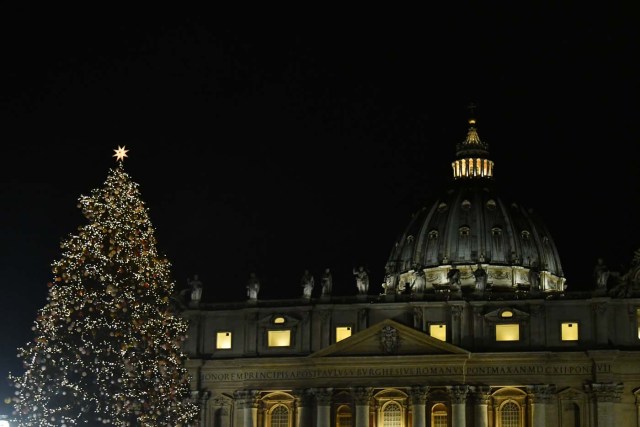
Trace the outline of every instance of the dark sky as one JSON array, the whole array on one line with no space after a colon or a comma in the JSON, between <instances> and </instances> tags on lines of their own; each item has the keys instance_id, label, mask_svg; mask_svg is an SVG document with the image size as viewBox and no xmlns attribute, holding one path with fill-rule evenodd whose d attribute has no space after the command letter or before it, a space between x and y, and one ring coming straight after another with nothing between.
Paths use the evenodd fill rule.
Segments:
<instances>
[{"instance_id":1,"label":"dark sky","mask_svg":"<svg viewBox=\"0 0 640 427\"><path fill-rule=\"evenodd\" d=\"M543 10L461 10L451 16L410 14L357 20L254 24L197 18L157 21L129 18L66 20L4 14L2 21L2 69L0 93L0 126L3 162L0 171L0 275L3 285L0 364L0 392L5 396L12 392L1 379L20 369L15 349L29 340L37 310L45 304L51 262L60 256L59 241L85 222L76 206L78 197L102 185L114 163L113 149L124 144L130 151L125 164L149 208L160 251L169 257L178 286L186 286L186 278L198 273L204 284L203 299L211 301L244 300L247 275L254 270L262 280L261 298L300 296L299 277L306 268L318 277L326 266L334 270L335 294L355 294L352 268L363 263L372 273L371 293L379 293L384 264L395 240L415 210L432 203L451 178L450 164L467 131L468 103L475 102L480 137L489 144L502 197L534 209L543 217L557 245L570 289L588 288L596 258L602 255L613 270L626 266L640 243L638 224L640 218L638 136L640 82L638 16L633 11Z\"/></svg>"}]
</instances>

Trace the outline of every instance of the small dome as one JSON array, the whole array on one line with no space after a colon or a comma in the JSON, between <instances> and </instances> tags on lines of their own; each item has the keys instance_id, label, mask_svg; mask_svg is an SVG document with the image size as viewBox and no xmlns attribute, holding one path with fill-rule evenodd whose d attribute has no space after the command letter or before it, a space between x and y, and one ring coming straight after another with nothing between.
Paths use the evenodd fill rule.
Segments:
<instances>
[{"instance_id":1,"label":"small dome","mask_svg":"<svg viewBox=\"0 0 640 427\"><path fill-rule=\"evenodd\" d=\"M410 222L398 239L392 250L386 266L387 275L399 279L398 289L403 289L403 284L412 284L416 270L425 274L426 290L451 283L452 269L457 272L459 287L474 286L477 282L478 271L486 270L486 283L490 289L523 290L533 290L546 292L563 291L565 281L561 264L555 244L543 222L533 211L525 209L520 203L504 202L496 192L493 177L494 164L488 157L487 145L481 142L472 120L466 141L457 146L457 159L453 164L454 179L449 189L438 199L412 216Z\"/></svg>"}]
</instances>

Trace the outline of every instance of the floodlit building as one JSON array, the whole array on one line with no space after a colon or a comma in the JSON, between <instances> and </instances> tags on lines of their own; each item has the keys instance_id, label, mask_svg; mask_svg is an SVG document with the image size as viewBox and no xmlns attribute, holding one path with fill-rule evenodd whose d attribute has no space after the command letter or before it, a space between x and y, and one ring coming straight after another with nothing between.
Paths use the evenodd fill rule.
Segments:
<instances>
[{"instance_id":1,"label":"floodlit building","mask_svg":"<svg viewBox=\"0 0 640 427\"><path fill-rule=\"evenodd\" d=\"M331 297L330 276L323 277L323 295L289 300L260 300L258 290L252 289L248 301L220 304L192 304L182 312L191 322L186 346L194 396L201 404L201 426L212 427L452 427L468 426L489 427L555 426L570 427L640 427L640 291L640 253L629 272L615 277L602 266L592 292L567 292L561 262L553 239L539 217L521 205L503 201L493 186L494 164L472 118L465 140L457 145L451 186L435 202L414 215L389 253L382 294L374 295L368 287L366 272L354 271L358 293L350 297Z\"/></svg>"}]
</instances>

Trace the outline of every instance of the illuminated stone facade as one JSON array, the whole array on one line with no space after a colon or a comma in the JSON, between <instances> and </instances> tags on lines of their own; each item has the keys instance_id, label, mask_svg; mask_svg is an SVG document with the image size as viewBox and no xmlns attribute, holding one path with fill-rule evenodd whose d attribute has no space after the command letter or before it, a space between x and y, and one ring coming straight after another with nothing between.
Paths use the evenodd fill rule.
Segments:
<instances>
[{"instance_id":1,"label":"illuminated stone facade","mask_svg":"<svg viewBox=\"0 0 640 427\"><path fill-rule=\"evenodd\" d=\"M466 140L457 146L457 159L453 164L455 185L430 206L417 213L399 236L386 264L383 294L333 297L324 291L321 297L266 301L255 297L244 302L217 304L189 304L182 314L191 322L186 347L194 397L201 404L201 427L517 427L529 426L594 427L640 427L640 253L636 254L633 268L614 283L606 274L593 292L568 294L558 253L549 232L534 214L518 204L503 202L493 189L493 162L488 159L488 146L479 139L473 119Z\"/></svg>"},{"instance_id":2,"label":"illuminated stone facade","mask_svg":"<svg viewBox=\"0 0 640 427\"><path fill-rule=\"evenodd\" d=\"M637 393L640 386L640 343L638 331L639 298L599 297L489 301L416 301L409 297L390 303L379 297L333 303L290 301L260 301L256 304L212 305L183 313L192 322L187 349L194 390L202 406L202 426L230 427L305 426L313 427L372 426L632 426L637 427L638 417ZM269 331L288 332L288 342L269 342ZM446 342L430 336L429 332L432 325L444 326ZM217 338L220 331L231 336L231 348L218 348ZM336 343L337 328L350 328L353 335ZM500 336L500 326L516 325L517 335ZM275 410L285 422L273 423ZM577 335L566 333L568 324L577 331Z\"/></svg>"}]
</instances>

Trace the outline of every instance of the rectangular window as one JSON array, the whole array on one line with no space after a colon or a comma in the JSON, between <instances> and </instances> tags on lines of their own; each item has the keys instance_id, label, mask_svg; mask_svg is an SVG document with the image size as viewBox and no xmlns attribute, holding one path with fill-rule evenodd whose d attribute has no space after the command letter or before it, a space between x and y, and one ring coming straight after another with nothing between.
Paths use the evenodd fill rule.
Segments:
<instances>
[{"instance_id":1,"label":"rectangular window","mask_svg":"<svg viewBox=\"0 0 640 427\"><path fill-rule=\"evenodd\" d=\"M286 347L290 346L291 340L291 330L268 330L268 347Z\"/></svg>"},{"instance_id":2,"label":"rectangular window","mask_svg":"<svg viewBox=\"0 0 640 427\"><path fill-rule=\"evenodd\" d=\"M338 342L351 336L352 335L352 331L350 326L345 326L341 327L336 327L336 342Z\"/></svg>"},{"instance_id":3,"label":"rectangular window","mask_svg":"<svg viewBox=\"0 0 640 427\"><path fill-rule=\"evenodd\" d=\"M446 336L446 324L430 324L429 327L429 332L430 336L437 339L442 341L446 341L447 337Z\"/></svg>"},{"instance_id":4,"label":"rectangular window","mask_svg":"<svg viewBox=\"0 0 640 427\"><path fill-rule=\"evenodd\" d=\"M519 324L497 324L496 327L496 341L519 341Z\"/></svg>"},{"instance_id":5,"label":"rectangular window","mask_svg":"<svg viewBox=\"0 0 640 427\"><path fill-rule=\"evenodd\" d=\"M216 339L216 349L231 349L232 340L232 336L231 332L217 332Z\"/></svg>"},{"instance_id":6,"label":"rectangular window","mask_svg":"<svg viewBox=\"0 0 640 427\"><path fill-rule=\"evenodd\" d=\"M563 322L561 325L561 341L577 341L579 337L578 328L578 322Z\"/></svg>"}]
</instances>

